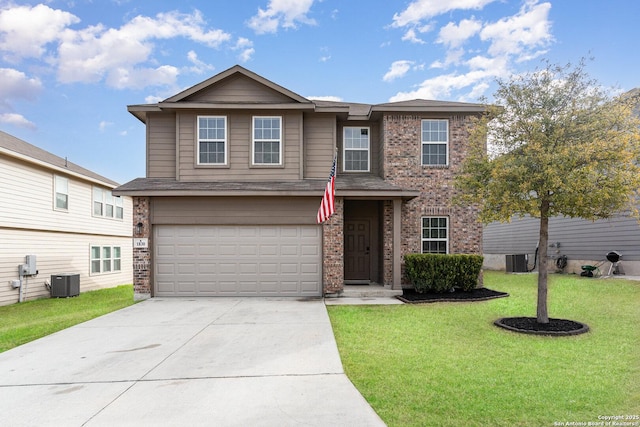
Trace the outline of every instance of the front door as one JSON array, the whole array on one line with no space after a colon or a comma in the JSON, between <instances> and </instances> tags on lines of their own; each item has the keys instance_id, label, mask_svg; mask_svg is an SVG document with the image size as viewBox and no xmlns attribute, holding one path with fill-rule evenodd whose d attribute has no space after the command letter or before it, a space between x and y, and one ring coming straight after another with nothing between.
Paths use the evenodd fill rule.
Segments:
<instances>
[{"instance_id":1,"label":"front door","mask_svg":"<svg viewBox=\"0 0 640 427\"><path fill-rule=\"evenodd\" d=\"M345 270L344 277L345 281L369 283L371 279L370 272L371 259L370 258L370 220L347 220L345 224Z\"/></svg>"}]
</instances>

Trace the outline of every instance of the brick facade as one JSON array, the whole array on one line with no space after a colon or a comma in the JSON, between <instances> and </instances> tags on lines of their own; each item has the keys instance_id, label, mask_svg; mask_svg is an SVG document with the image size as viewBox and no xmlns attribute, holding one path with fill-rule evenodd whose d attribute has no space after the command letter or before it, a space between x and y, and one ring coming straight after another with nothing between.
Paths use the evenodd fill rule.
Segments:
<instances>
[{"instance_id":1,"label":"brick facade","mask_svg":"<svg viewBox=\"0 0 640 427\"><path fill-rule=\"evenodd\" d=\"M443 216L449 218L449 252L453 254L482 254L482 225L478 218L478 210L474 207L453 206L452 199L456 191L453 186L454 176L460 169L467 151L468 129L471 124L468 116L456 115L438 118L449 118L449 166L422 166L421 161L421 119L434 118L416 115L384 115L383 120L384 141L383 146L383 157L384 179L401 188L420 190L420 196L402 204L402 222L401 251L402 255L421 252L421 217L426 216ZM386 264L389 249L386 242L388 216L392 218L391 214L390 203L385 203L385 267L384 276L387 281L389 276Z\"/></svg>"},{"instance_id":2,"label":"brick facade","mask_svg":"<svg viewBox=\"0 0 640 427\"><path fill-rule=\"evenodd\" d=\"M151 249L152 245L150 221L150 203L148 197L133 197L133 220L134 238L148 238L148 248L133 248L134 293L134 299L139 300L151 297ZM138 224L142 224L142 229L138 232Z\"/></svg>"},{"instance_id":3,"label":"brick facade","mask_svg":"<svg viewBox=\"0 0 640 427\"><path fill-rule=\"evenodd\" d=\"M336 197L335 202L335 214L328 220L323 223L322 228L322 240L323 252L322 256L323 262L323 294L339 293L343 290L344 282L344 225L344 200L340 197Z\"/></svg>"}]
</instances>

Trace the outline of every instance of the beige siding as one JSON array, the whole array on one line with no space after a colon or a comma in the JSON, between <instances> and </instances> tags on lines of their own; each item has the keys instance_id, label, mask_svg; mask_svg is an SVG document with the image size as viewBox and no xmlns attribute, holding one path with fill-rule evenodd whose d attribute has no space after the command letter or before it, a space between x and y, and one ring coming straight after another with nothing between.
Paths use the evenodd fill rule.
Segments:
<instances>
[{"instance_id":1,"label":"beige siding","mask_svg":"<svg viewBox=\"0 0 640 427\"><path fill-rule=\"evenodd\" d=\"M171 113L163 114L149 114L147 121L147 130L149 141L147 159L148 164L147 169L147 177L152 178L175 178L176 174L176 133L175 114Z\"/></svg>"},{"instance_id":2,"label":"beige siding","mask_svg":"<svg viewBox=\"0 0 640 427\"><path fill-rule=\"evenodd\" d=\"M229 197L208 198L186 197L157 197L152 199L153 219L153 224L218 225L282 225L293 224L298 225L315 224L317 210L320 202L320 198L310 197L283 198L277 197L253 197L249 198Z\"/></svg>"},{"instance_id":3,"label":"beige siding","mask_svg":"<svg viewBox=\"0 0 640 427\"><path fill-rule=\"evenodd\" d=\"M51 275L66 273L80 274L80 292L131 283L133 279L132 264L132 240L128 237L95 236L78 234L21 230L12 230L0 227L0 296L0 306L18 302L20 292L10 286L10 281L18 279L18 265L25 264L25 255L36 255L38 275L22 280L26 287L26 300L51 296L44 284L46 280L50 283ZM99 246L121 246L122 272L90 275L90 249L92 245Z\"/></svg>"},{"instance_id":4,"label":"beige siding","mask_svg":"<svg viewBox=\"0 0 640 427\"><path fill-rule=\"evenodd\" d=\"M302 113L298 112L249 111L233 112L208 111L198 113L192 112L182 113L178 115L179 149L179 168L178 179L184 181L207 181L211 180L240 181L252 181L295 180L300 178L302 129ZM275 167L251 166L251 151L252 135L251 135L253 116L282 116L283 124L284 165ZM196 140L197 136L196 123L197 115L218 115L227 117L229 154L227 166L207 166L197 165L197 155Z\"/></svg>"},{"instance_id":5,"label":"beige siding","mask_svg":"<svg viewBox=\"0 0 640 427\"><path fill-rule=\"evenodd\" d=\"M239 75L234 75L218 83L214 86L188 97L186 101L205 102L218 102L269 103L282 103L293 102L290 98L251 79L245 76Z\"/></svg>"},{"instance_id":6,"label":"beige siding","mask_svg":"<svg viewBox=\"0 0 640 427\"><path fill-rule=\"evenodd\" d=\"M329 174L336 144L336 119L335 115L318 115L304 114L304 178L312 178L327 179Z\"/></svg>"},{"instance_id":7,"label":"beige siding","mask_svg":"<svg viewBox=\"0 0 640 427\"><path fill-rule=\"evenodd\" d=\"M131 236L132 201L130 197L123 197L124 220L92 217L92 184L68 176L68 211L54 210L54 173L50 170L35 168L30 165L4 157L0 157L0 201L0 227L5 228L40 229L64 232L125 236Z\"/></svg>"}]
</instances>

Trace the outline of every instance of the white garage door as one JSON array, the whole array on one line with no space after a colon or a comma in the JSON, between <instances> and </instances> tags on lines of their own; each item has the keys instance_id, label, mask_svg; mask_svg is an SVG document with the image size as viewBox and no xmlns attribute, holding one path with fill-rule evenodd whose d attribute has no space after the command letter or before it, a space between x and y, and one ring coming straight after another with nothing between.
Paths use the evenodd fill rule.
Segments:
<instances>
[{"instance_id":1,"label":"white garage door","mask_svg":"<svg viewBox=\"0 0 640 427\"><path fill-rule=\"evenodd\" d=\"M154 227L154 283L156 296L321 296L321 236L320 227L314 226L175 226L161 225Z\"/></svg>"}]
</instances>

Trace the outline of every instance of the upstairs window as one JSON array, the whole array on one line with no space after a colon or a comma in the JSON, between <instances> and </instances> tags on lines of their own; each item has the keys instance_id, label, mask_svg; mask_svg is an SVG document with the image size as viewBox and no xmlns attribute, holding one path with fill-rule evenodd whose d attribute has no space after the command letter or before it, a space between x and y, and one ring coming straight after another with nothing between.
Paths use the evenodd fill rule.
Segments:
<instances>
[{"instance_id":1,"label":"upstairs window","mask_svg":"<svg viewBox=\"0 0 640 427\"><path fill-rule=\"evenodd\" d=\"M64 177L55 175L54 178L54 208L58 210L68 210L68 179Z\"/></svg>"},{"instance_id":2,"label":"upstairs window","mask_svg":"<svg viewBox=\"0 0 640 427\"><path fill-rule=\"evenodd\" d=\"M269 117L255 116L253 120L253 165L282 165L282 117Z\"/></svg>"},{"instance_id":3,"label":"upstairs window","mask_svg":"<svg viewBox=\"0 0 640 427\"><path fill-rule=\"evenodd\" d=\"M448 165L448 143L449 141L448 120L433 119L422 120L421 132L422 150L422 165L435 166L444 166Z\"/></svg>"},{"instance_id":4,"label":"upstairs window","mask_svg":"<svg viewBox=\"0 0 640 427\"><path fill-rule=\"evenodd\" d=\"M227 165L227 120L225 116L198 116L198 152L197 156L199 165Z\"/></svg>"},{"instance_id":5,"label":"upstairs window","mask_svg":"<svg viewBox=\"0 0 640 427\"><path fill-rule=\"evenodd\" d=\"M421 239L422 245L422 253L448 254L448 235L448 217L422 217L422 235Z\"/></svg>"},{"instance_id":6,"label":"upstairs window","mask_svg":"<svg viewBox=\"0 0 640 427\"><path fill-rule=\"evenodd\" d=\"M123 204L121 196L113 196L110 190L105 189L98 187L93 187L93 216L110 218L123 219Z\"/></svg>"},{"instance_id":7,"label":"upstairs window","mask_svg":"<svg viewBox=\"0 0 640 427\"><path fill-rule=\"evenodd\" d=\"M345 127L343 131L344 136L343 141L344 147L343 157L344 172L369 172L370 168L370 141L369 137L370 131L368 127Z\"/></svg>"}]
</instances>

